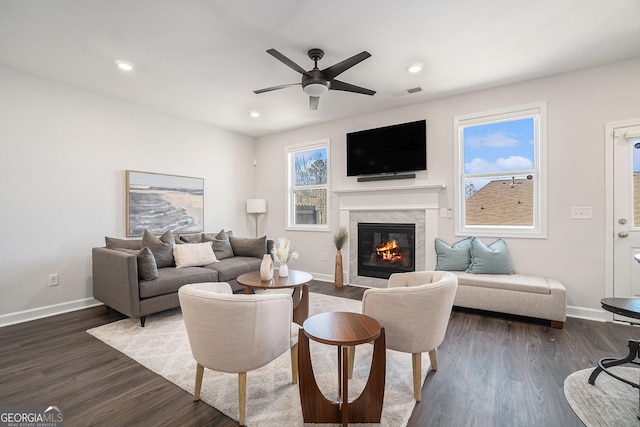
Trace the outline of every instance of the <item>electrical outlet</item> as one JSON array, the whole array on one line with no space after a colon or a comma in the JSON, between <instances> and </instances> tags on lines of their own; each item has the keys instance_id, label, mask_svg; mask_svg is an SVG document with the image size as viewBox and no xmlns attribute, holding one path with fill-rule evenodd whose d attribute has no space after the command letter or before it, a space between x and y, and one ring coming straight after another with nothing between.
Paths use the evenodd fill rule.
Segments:
<instances>
[{"instance_id":1,"label":"electrical outlet","mask_svg":"<svg viewBox=\"0 0 640 427\"><path fill-rule=\"evenodd\" d=\"M55 274L49 274L48 277L48 286L52 287L53 286L58 286L59 284L59 276L56 272Z\"/></svg>"},{"instance_id":2,"label":"electrical outlet","mask_svg":"<svg viewBox=\"0 0 640 427\"><path fill-rule=\"evenodd\" d=\"M572 207L571 210L571 218L574 219L592 219L592 207Z\"/></svg>"},{"instance_id":3,"label":"electrical outlet","mask_svg":"<svg viewBox=\"0 0 640 427\"><path fill-rule=\"evenodd\" d=\"M324 251L322 261L327 262L328 260L328 254L329 253L325 252Z\"/></svg>"}]
</instances>

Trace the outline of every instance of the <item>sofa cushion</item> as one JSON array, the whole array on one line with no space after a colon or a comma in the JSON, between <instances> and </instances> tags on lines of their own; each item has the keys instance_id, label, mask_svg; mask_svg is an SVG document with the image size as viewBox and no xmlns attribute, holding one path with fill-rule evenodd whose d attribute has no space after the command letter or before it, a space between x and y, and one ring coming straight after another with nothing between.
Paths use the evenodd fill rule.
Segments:
<instances>
[{"instance_id":1,"label":"sofa cushion","mask_svg":"<svg viewBox=\"0 0 640 427\"><path fill-rule=\"evenodd\" d=\"M139 280L139 293L141 299L173 293L177 293L178 289L185 284L205 282L218 282L218 272L214 270L201 267L188 267L179 269L171 267L158 269L158 278L150 281L144 280Z\"/></svg>"},{"instance_id":2,"label":"sofa cushion","mask_svg":"<svg viewBox=\"0 0 640 427\"><path fill-rule=\"evenodd\" d=\"M213 250L217 259L220 260L232 257L235 255L231 246L229 239L219 239L210 235L212 234L203 234L202 237L203 242L211 242L212 244Z\"/></svg>"},{"instance_id":3,"label":"sofa cushion","mask_svg":"<svg viewBox=\"0 0 640 427\"><path fill-rule=\"evenodd\" d=\"M225 282L235 279L240 275L249 272L259 270L262 259L252 257L234 256L206 266L205 268L217 271L218 275L218 280Z\"/></svg>"},{"instance_id":4,"label":"sofa cushion","mask_svg":"<svg viewBox=\"0 0 640 427\"><path fill-rule=\"evenodd\" d=\"M169 230L163 234L159 238L153 235L152 233L145 229L142 240L142 245L148 247L154 255L156 262L158 268L170 267L175 265L172 251L174 242L173 234Z\"/></svg>"},{"instance_id":5,"label":"sofa cushion","mask_svg":"<svg viewBox=\"0 0 640 427\"><path fill-rule=\"evenodd\" d=\"M464 271L468 269L471 263L471 242L476 237L472 236L450 245L438 238L435 239L435 249L437 256L436 270L441 271Z\"/></svg>"},{"instance_id":6,"label":"sofa cushion","mask_svg":"<svg viewBox=\"0 0 640 427\"><path fill-rule=\"evenodd\" d=\"M142 243L141 239L136 239L132 240L128 239L124 239L109 237L105 236L105 242L106 248L111 249L123 248L124 249L135 249L140 250L142 247Z\"/></svg>"},{"instance_id":7,"label":"sofa cushion","mask_svg":"<svg viewBox=\"0 0 640 427\"><path fill-rule=\"evenodd\" d=\"M232 249L235 256L249 257L253 257L261 259L266 252L266 236L255 238L249 238L233 237L233 236L229 238Z\"/></svg>"},{"instance_id":8,"label":"sofa cushion","mask_svg":"<svg viewBox=\"0 0 640 427\"><path fill-rule=\"evenodd\" d=\"M177 268L181 268L207 265L216 262L217 260L212 248L212 244L208 241L203 243L197 243L177 245L173 245L173 254Z\"/></svg>"},{"instance_id":9,"label":"sofa cushion","mask_svg":"<svg viewBox=\"0 0 640 427\"><path fill-rule=\"evenodd\" d=\"M496 289L526 292L540 294L551 294L551 288L548 280L544 277L515 274L511 275L497 274L476 274L456 271L452 273L458 277L458 284L464 286L472 286Z\"/></svg>"},{"instance_id":10,"label":"sofa cushion","mask_svg":"<svg viewBox=\"0 0 640 427\"><path fill-rule=\"evenodd\" d=\"M152 280L158 277L157 265L156 264L155 259L149 248L145 247L141 249L116 248L111 249L116 251L125 253L136 256L137 264L138 278L145 280Z\"/></svg>"},{"instance_id":11,"label":"sofa cushion","mask_svg":"<svg viewBox=\"0 0 640 427\"><path fill-rule=\"evenodd\" d=\"M511 265L510 255L506 243L501 238L487 246L476 238L471 240L471 263L469 267L466 271L467 273L482 274L516 274Z\"/></svg>"}]
</instances>

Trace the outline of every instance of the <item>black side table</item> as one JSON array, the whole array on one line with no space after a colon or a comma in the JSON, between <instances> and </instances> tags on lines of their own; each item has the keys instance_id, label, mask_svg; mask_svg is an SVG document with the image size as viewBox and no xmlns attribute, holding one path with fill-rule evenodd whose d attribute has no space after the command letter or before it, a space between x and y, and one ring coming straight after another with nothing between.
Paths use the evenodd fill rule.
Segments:
<instances>
[{"instance_id":1,"label":"black side table","mask_svg":"<svg viewBox=\"0 0 640 427\"><path fill-rule=\"evenodd\" d=\"M628 342L629 354L623 358L617 359L613 357L609 357L599 360L598 365L593 371L589 378L588 382L593 386L600 372L604 372L620 381L640 390L640 384L634 383L615 374L609 371L608 368L628 363L638 365L640 365L640 361L636 360L640 357L640 340L634 340L630 339ZM601 304L604 309L610 312L632 318L640 319L640 299L636 298L605 298L601 300ZM640 394L639 397L639 412L637 416L640 420Z\"/></svg>"}]
</instances>

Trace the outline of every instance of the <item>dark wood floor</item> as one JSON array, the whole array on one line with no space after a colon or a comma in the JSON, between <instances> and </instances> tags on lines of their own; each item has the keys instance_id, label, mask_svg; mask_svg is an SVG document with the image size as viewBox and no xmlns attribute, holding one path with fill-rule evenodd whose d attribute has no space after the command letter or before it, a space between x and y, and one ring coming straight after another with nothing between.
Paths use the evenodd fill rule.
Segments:
<instances>
[{"instance_id":1,"label":"dark wood floor","mask_svg":"<svg viewBox=\"0 0 640 427\"><path fill-rule=\"evenodd\" d=\"M568 319L564 329L556 330L532 320L454 309L445 340L438 352L439 371L428 373L422 392L423 399L414 409L408 426L545 426L582 426L568 405L563 395L563 381L571 372L594 366L600 357L626 355L626 343L629 338L638 339L640 329L630 326L573 319ZM56 405L64 407L66 426L102 425L107 426L233 426L238 424L203 402L193 403L191 395L86 333L87 329L124 318L120 314L101 306L12 326L0 328L0 405ZM312 291L360 300L363 289L354 287L335 289L332 284L314 282Z\"/></svg>"}]
</instances>

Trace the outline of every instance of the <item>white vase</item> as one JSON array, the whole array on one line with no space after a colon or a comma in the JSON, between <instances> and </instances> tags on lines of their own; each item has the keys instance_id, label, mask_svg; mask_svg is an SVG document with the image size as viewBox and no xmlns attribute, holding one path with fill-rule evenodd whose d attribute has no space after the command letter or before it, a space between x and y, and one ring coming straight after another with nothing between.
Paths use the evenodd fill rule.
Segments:
<instances>
[{"instance_id":1,"label":"white vase","mask_svg":"<svg viewBox=\"0 0 640 427\"><path fill-rule=\"evenodd\" d=\"M278 273L279 277L288 277L289 273L288 265L286 264L280 264Z\"/></svg>"},{"instance_id":2,"label":"white vase","mask_svg":"<svg viewBox=\"0 0 640 427\"><path fill-rule=\"evenodd\" d=\"M268 281L273 279L274 273L274 264L270 254L265 254L261 263L260 268L260 277L262 281Z\"/></svg>"}]
</instances>

